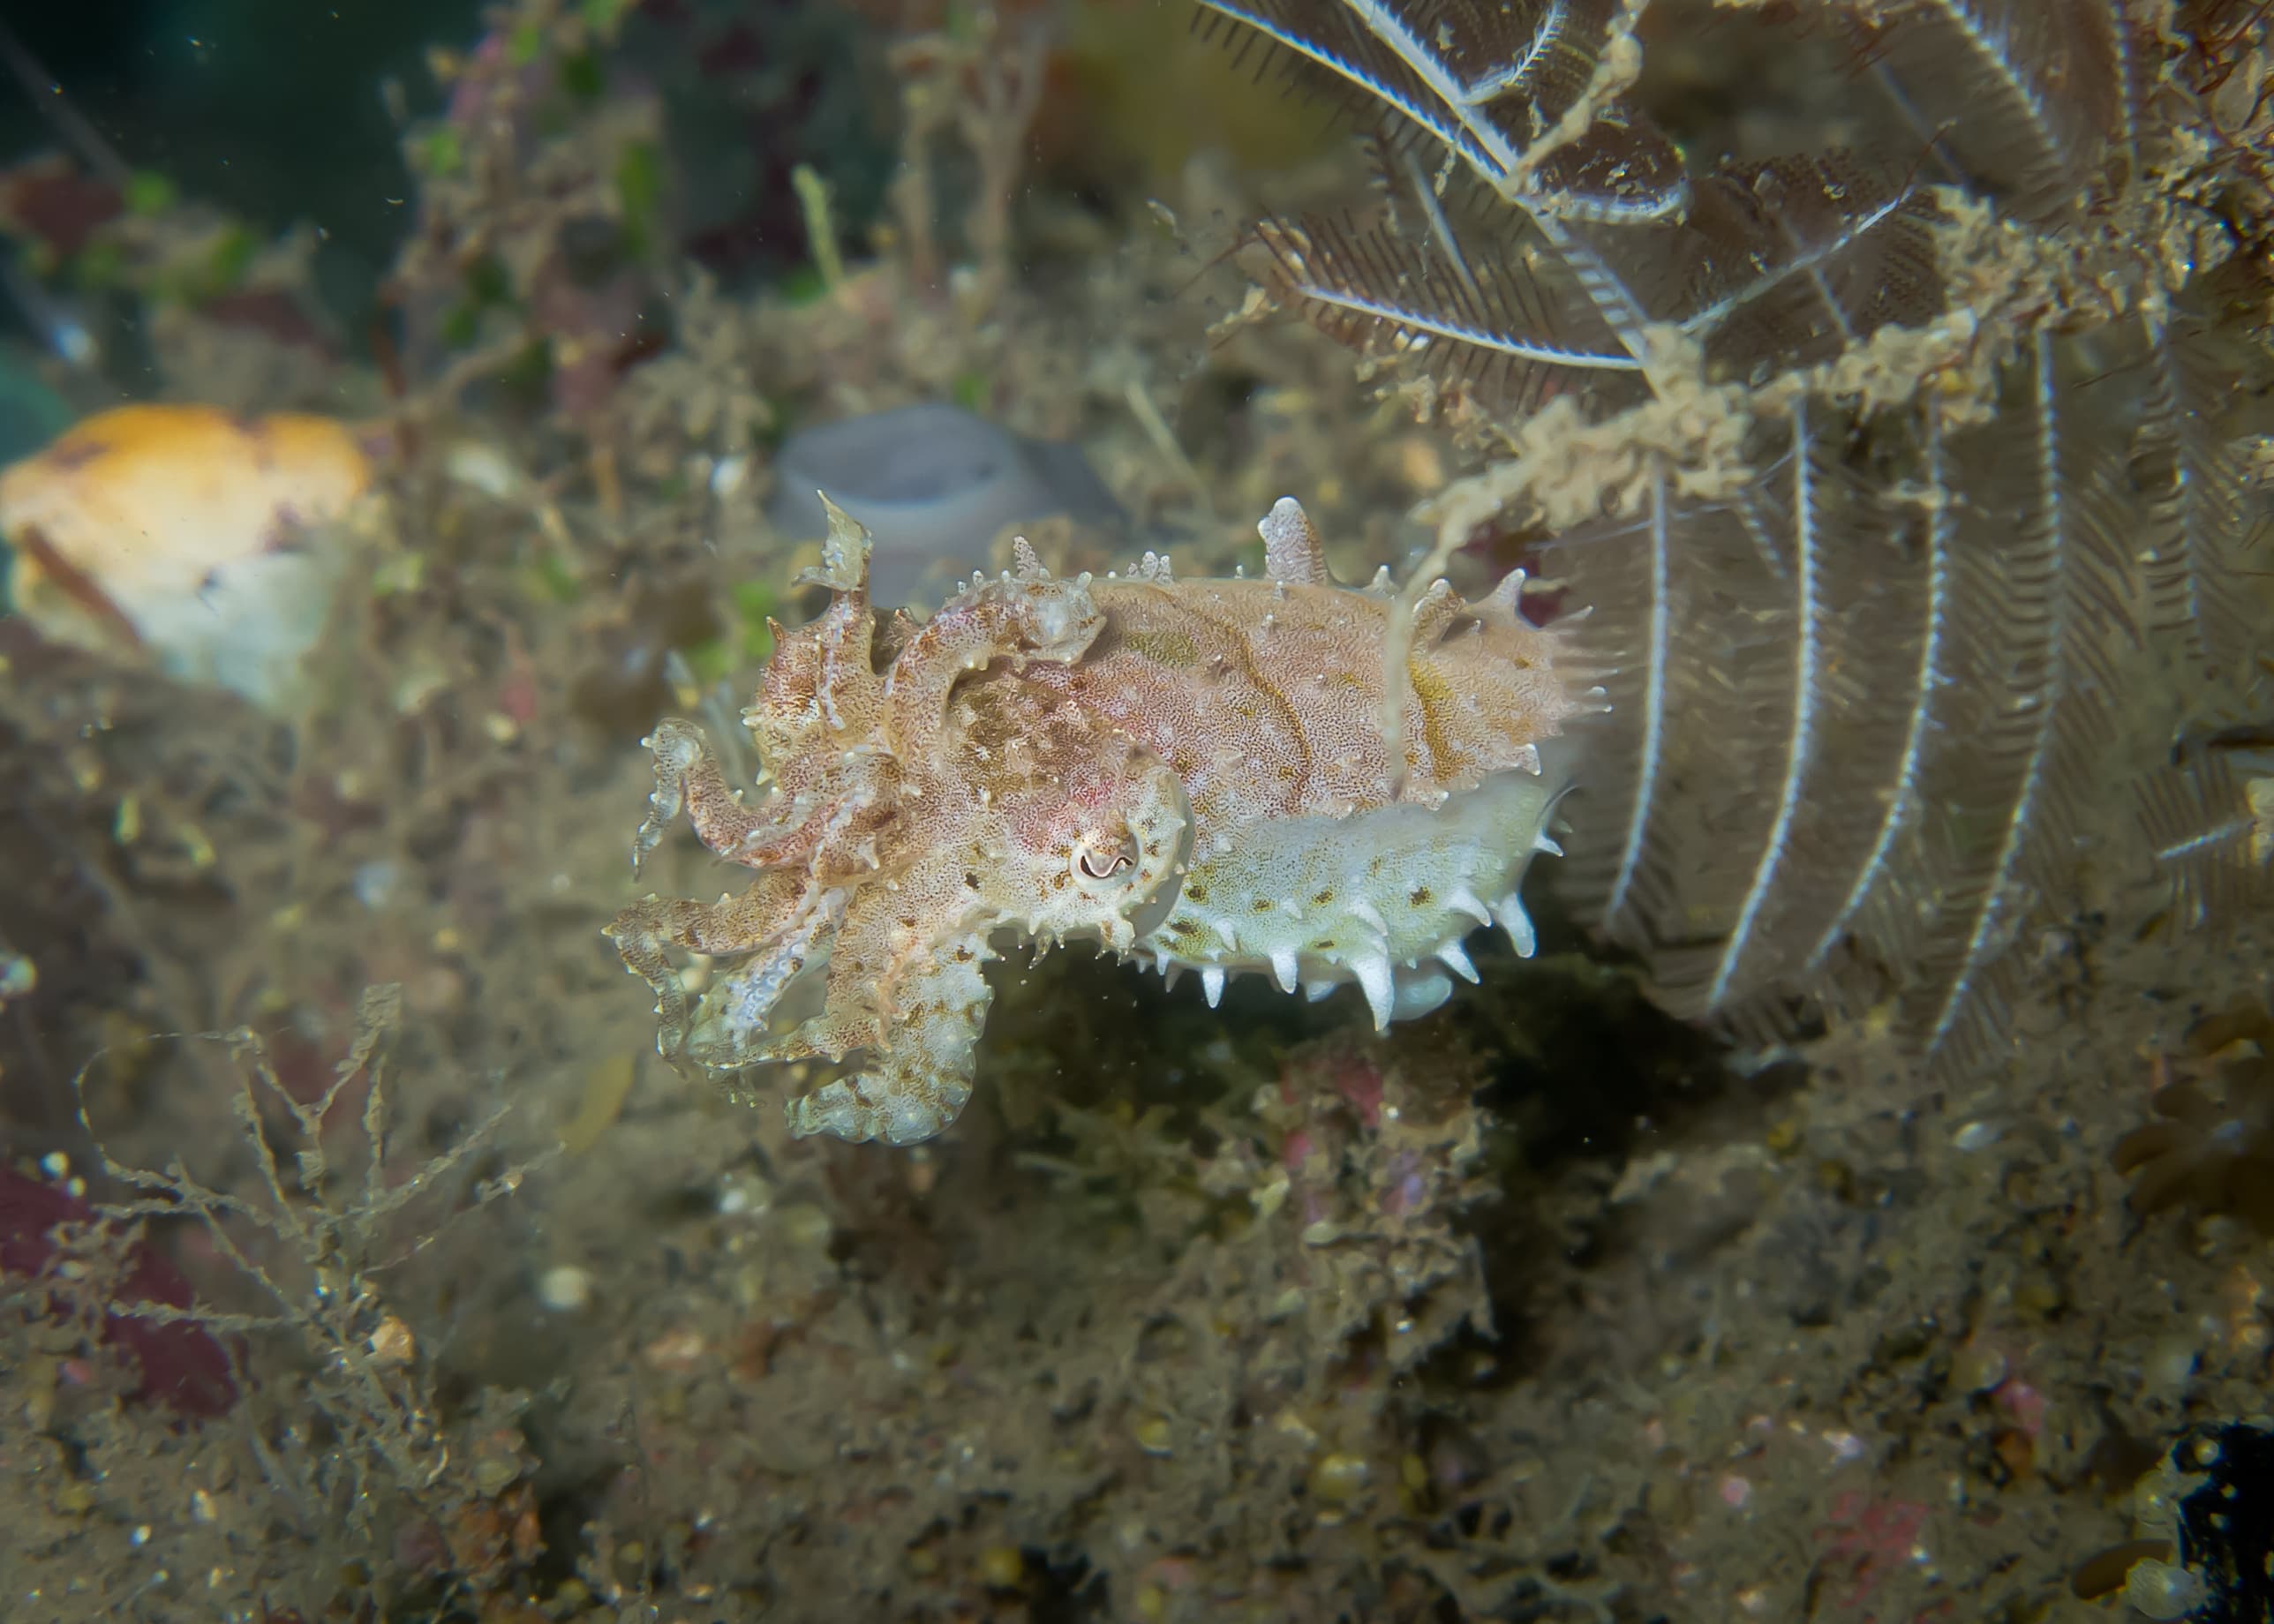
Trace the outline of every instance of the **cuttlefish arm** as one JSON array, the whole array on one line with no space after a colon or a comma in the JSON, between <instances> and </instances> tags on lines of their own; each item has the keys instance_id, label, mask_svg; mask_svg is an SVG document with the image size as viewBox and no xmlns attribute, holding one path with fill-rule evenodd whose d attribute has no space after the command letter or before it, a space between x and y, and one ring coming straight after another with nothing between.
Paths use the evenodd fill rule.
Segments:
<instances>
[{"instance_id":1,"label":"cuttlefish arm","mask_svg":"<svg viewBox=\"0 0 2274 1624\"><path fill-rule=\"evenodd\" d=\"M971 1095L976 1045L993 996L982 970L992 954L984 929L966 931L938 944L898 978L892 995L897 1011L865 1066L786 1105L786 1120L794 1137L825 1135L850 1141L878 1140L900 1147L936 1137L955 1120Z\"/></svg>"},{"instance_id":2,"label":"cuttlefish arm","mask_svg":"<svg viewBox=\"0 0 2274 1624\"><path fill-rule=\"evenodd\" d=\"M793 943L801 915L813 913L807 898L808 885L802 876L787 871L764 872L746 892L712 904L651 896L623 909L603 931L614 944L628 970L648 982L657 994L658 1050L667 1058L680 1053L690 1032L690 1005L682 981L666 954L670 946L714 958L759 951L762 960L768 951Z\"/></svg>"},{"instance_id":3,"label":"cuttlefish arm","mask_svg":"<svg viewBox=\"0 0 2274 1624\"><path fill-rule=\"evenodd\" d=\"M772 1059L768 1046L770 1023L781 999L817 960L828 958L846 910L848 895L843 890L807 888L784 923L761 948L719 977L705 995L686 1041L689 1056L711 1071L736 1071Z\"/></svg>"},{"instance_id":4,"label":"cuttlefish arm","mask_svg":"<svg viewBox=\"0 0 2274 1624\"><path fill-rule=\"evenodd\" d=\"M1106 625L1089 590L1088 576L1058 579L1043 569L1021 538L1019 572L992 580L981 579L952 598L919 629L894 662L883 696L883 737L887 748L901 761L919 762L943 737L950 694L958 680L1003 658L1020 667L1033 660L1067 664L1079 660Z\"/></svg>"},{"instance_id":5,"label":"cuttlefish arm","mask_svg":"<svg viewBox=\"0 0 2274 1624\"><path fill-rule=\"evenodd\" d=\"M918 864L890 885L871 885L851 891L830 940L821 1008L793 1031L736 1058L737 1064L862 1057L855 1070L787 1107L792 1133L906 1145L930 1138L953 1123L971 1094L975 1045L991 996L981 969L994 955L986 940L998 921L969 891L961 862L941 859ZM723 999L716 989L706 996L692 1046L698 1051L709 1047Z\"/></svg>"},{"instance_id":6,"label":"cuttlefish arm","mask_svg":"<svg viewBox=\"0 0 2274 1624\"><path fill-rule=\"evenodd\" d=\"M812 816L813 809L782 793L769 794L754 808L728 784L698 727L677 717L659 719L644 744L653 753L655 780L648 811L634 837L633 867L636 876L669 829L683 815L704 846L722 857L754 868L774 866L808 857L826 820Z\"/></svg>"},{"instance_id":7,"label":"cuttlefish arm","mask_svg":"<svg viewBox=\"0 0 2274 1624\"><path fill-rule=\"evenodd\" d=\"M875 865L873 837L861 826L855 784L814 806L778 793L749 808L728 786L697 727L666 718L647 741L655 755L656 786L634 845L635 871L683 813L706 846L720 855L760 870L748 891L709 904L651 896L623 910L606 929L627 966L656 990L659 1053L676 1056L696 1036L696 1058L716 1069L750 1064L772 1004L809 965L824 954L845 906L845 892L830 883L833 868ZM713 958L746 955L712 1002L719 1012L697 1029L681 979L666 954L674 948ZM832 834L841 846L853 836L851 852L827 852Z\"/></svg>"}]
</instances>

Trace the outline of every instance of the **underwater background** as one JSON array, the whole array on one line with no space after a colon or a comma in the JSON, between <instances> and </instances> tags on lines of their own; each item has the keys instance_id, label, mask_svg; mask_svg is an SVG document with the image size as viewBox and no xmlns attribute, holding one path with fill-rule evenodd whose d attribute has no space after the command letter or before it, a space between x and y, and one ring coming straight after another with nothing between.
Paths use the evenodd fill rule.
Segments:
<instances>
[{"instance_id":1,"label":"underwater background","mask_svg":"<svg viewBox=\"0 0 2274 1624\"><path fill-rule=\"evenodd\" d=\"M0 1620L2274 1620L2274 19L2251 0L405 0L0 7Z\"/></svg>"}]
</instances>

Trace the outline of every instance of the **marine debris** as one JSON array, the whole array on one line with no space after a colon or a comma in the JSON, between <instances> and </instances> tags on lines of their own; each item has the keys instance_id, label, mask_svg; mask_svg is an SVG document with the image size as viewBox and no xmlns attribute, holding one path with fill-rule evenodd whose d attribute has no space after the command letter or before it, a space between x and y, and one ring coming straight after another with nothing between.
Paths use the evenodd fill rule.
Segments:
<instances>
[{"instance_id":1,"label":"marine debris","mask_svg":"<svg viewBox=\"0 0 2274 1624\"><path fill-rule=\"evenodd\" d=\"M330 418L290 413L249 419L212 407L147 403L115 408L79 423L40 452L0 471L0 536L15 552L12 605L49 639L149 658L172 676L234 689L272 710L290 708L301 658L322 630L349 553L335 528L371 485L374 470L356 428Z\"/></svg>"}]
</instances>

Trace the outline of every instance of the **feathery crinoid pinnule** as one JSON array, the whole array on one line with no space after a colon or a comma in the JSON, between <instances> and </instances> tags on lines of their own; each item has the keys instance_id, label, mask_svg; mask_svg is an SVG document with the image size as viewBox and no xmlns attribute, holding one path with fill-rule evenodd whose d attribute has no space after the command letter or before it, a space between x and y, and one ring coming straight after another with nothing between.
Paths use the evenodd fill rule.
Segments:
<instances>
[{"instance_id":1,"label":"feathery crinoid pinnule","mask_svg":"<svg viewBox=\"0 0 2274 1624\"><path fill-rule=\"evenodd\" d=\"M1196 968L1213 1004L1228 974L1258 971L1315 996L1356 982L1378 1025L1434 1007L1472 968L1463 938L1495 921L1528 953L1533 938L1517 891L1565 777L1558 735L1596 700L1571 686L1556 634L1524 620L1519 575L1473 603L1442 585L1422 598L1404 666L1402 759L1392 760L1379 724L1391 602L1386 575L1365 591L1336 585L1303 509L1284 499L1263 523L1265 577L1180 581L1153 555L1126 576L1053 577L1020 543L1017 570L975 581L921 627L910 623L883 671L872 663L867 532L836 509L818 582L832 602L811 626L782 633L747 719L765 763L766 789L747 808L690 724L666 719L652 735L658 784L635 850L644 859L682 810L712 852L757 871L749 890L712 904L649 897L609 927L628 966L657 989L660 1049L722 1074L781 1061L862 1056L859 1067L788 1106L794 1132L908 1144L937 1135L966 1103L990 994L982 969L1008 942L1088 940L1164 974ZM669 956L673 949L732 959L692 1004Z\"/></svg>"},{"instance_id":2,"label":"feathery crinoid pinnule","mask_svg":"<svg viewBox=\"0 0 2274 1624\"><path fill-rule=\"evenodd\" d=\"M1375 359L1392 387L1469 435L1483 466L1434 500L1441 562L1483 527L1548 533L1542 564L1588 617L1571 628L1572 650L1605 676L1609 705L1587 738L1563 876L1610 936L1645 955L1669 1007L1773 1038L1813 999L1878 1009L1936 1062L1984 1063L2014 1052L2014 996L2035 948L2161 863L2195 918L2274 895L2267 717L2267 510L2240 449L2274 367L2263 340L2274 300L2274 106L2213 101L2240 67L2248 29L2210 26L2213 7L2101 0L1826 0L1820 6L1685 8L1652 36L1697 64L1815 51L1836 94L1796 74L1686 98L1649 80L1637 30L1648 0L1201 0L1227 36L1351 109L1372 147L1373 198L1349 212L1258 222L1247 262L1268 300ZM1801 145L1737 159L1757 99Z\"/></svg>"}]
</instances>

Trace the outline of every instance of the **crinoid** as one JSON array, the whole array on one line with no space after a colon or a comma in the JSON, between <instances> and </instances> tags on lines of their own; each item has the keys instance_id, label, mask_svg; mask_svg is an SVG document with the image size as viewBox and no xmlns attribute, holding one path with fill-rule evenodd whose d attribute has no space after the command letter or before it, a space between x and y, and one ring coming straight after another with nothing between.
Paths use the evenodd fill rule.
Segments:
<instances>
[{"instance_id":1,"label":"crinoid","mask_svg":"<svg viewBox=\"0 0 2274 1624\"><path fill-rule=\"evenodd\" d=\"M2267 528L2245 475L2237 415L2267 357L2233 314L2265 306L2266 200L2236 177L2253 134L2217 126L2204 96L2225 57L2175 33L2168 7L2115 0L1835 0L1707 8L1642 0L1202 0L1212 24L1352 108L1371 140L1379 184L1349 215L1262 221L1246 259L1269 301L1365 353L1423 410L1452 421L1483 457L1425 512L1439 532L1423 581L1482 533L1540 538L1539 558L1590 613L1571 633L1611 698L1583 770L1564 872L1611 936L1645 953L1670 1007L1773 1035L1810 999L1892 1008L1927 1054L1965 1063L2006 1052L2017 952L2151 861L2116 808L2148 783L2150 841L2209 906L2266 889L2274 837L2227 762L2157 780L2182 727L2259 703L2269 605L2247 565ZM1700 163L1694 156L1742 148L1750 86L1799 82L1779 127L1819 137L1802 150ZM1638 30L1650 10L1650 43L1728 76L1700 95L1653 83ZM1759 71L1779 52L1814 64L1801 75Z\"/></svg>"},{"instance_id":2,"label":"crinoid","mask_svg":"<svg viewBox=\"0 0 2274 1624\"><path fill-rule=\"evenodd\" d=\"M2243 723L2183 741L2169 766L2149 779L2142 793L2141 819L2161 867L2172 875L2180 918L2187 925L2274 904L2274 728Z\"/></svg>"}]
</instances>

